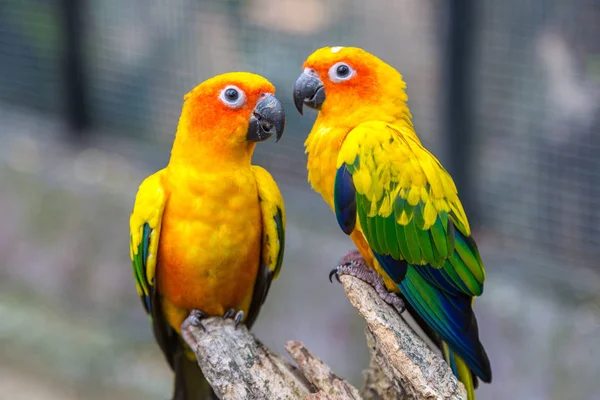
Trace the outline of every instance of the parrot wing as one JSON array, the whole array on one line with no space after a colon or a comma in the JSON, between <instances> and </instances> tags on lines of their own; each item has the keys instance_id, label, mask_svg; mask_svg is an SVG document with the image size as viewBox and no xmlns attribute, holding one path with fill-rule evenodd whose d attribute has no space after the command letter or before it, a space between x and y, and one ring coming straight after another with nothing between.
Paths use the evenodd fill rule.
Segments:
<instances>
[{"instance_id":1,"label":"parrot wing","mask_svg":"<svg viewBox=\"0 0 600 400\"><path fill-rule=\"evenodd\" d=\"M430 266L424 269L427 280L451 294L465 293L470 296L477 296L481 294L485 277L485 271L476 246L470 235L470 228L452 179L436 158L423 147L410 128L379 122L368 122L360 125L351 131L344 141L337 160L338 169L334 189L334 203L339 224L346 233L351 233L358 220L362 231L373 251L383 256L388 256L395 260L405 260L410 266Z\"/></svg>"},{"instance_id":2,"label":"parrot wing","mask_svg":"<svg viewBox=\"0 0 600 400\"><path fill-rule=\"evenodd\" d=\"M162 170L145 179L140 186L136 198L133 211L130 218L130 252L137 289L146 312L151 315L153 313L152 296L155 290L155 276L159 238L163 212L166 202L166 195L161 182Z\"/></svg>"},{"instance_id":3,"label":"parrot wing","mask_svg":"<svg viewBox=\"0 0 600 400\"><path fill-rule=\"evenodd\" d=\"M282 196L276 183L267 170L258 166L251 166L257 183L262 219L262 244L260 265L255 285L253 297L245 324L250 328L256 319L259 311L268 293L272 280L277 277L282 265L285 243L285 210Z\"/></svg>"},{"instance_id":4,"label":"parrot wing","mask_svg":"<svg viewBox=\"0 0 600 400\"><path fill-rule=\"evenodd\" d=\"M169 327L164 318L159 302L160 301L155 284L155 275L157 260L158 246L163 213L167 199L166 193L162 185L163 169L145 179L140 186L136 198L130 220L130 253L137 290L143 305L152 322L153 331L157 341L172 368L175 368L173 356L178 345L175 331Z\"/></svg>"},{"instance_id":5,"label":"parrot wing","mask_svg":"<svg viewBox=\"0 0 600 400\"><path fill-rule=\"evenodd\" d=\"M472 369L485 381L491 379L489 362L479 341L477 325L472 309L472 297L482 294L485 272L476 246L470 235L470 227L452 179L436 158L424 148L410 125L395 125L374 121L358 125L345 138L337 159L337 171L334 189L334 206L339 225L348 235L359 225L379 264L398 285L410 304L429 325L464 358Z\"/></svg>"}]
</instances>

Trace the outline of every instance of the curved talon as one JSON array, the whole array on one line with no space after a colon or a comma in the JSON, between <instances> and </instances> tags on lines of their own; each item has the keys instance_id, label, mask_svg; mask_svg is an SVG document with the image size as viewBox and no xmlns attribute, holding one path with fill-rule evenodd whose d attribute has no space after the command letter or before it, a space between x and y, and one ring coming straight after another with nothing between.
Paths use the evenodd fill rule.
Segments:
<instances>
[{"instance_id":1,"label":"curved talon","mask_svg":"<svg viewBox=\"0 0 600 400\"><path fill-rule=\"evenodd\" d=\"M237 328L244 318L244 312L242 311L238 311L235 316L234 319L235 324L235 328Z\"/></svg>"},{"instance_id":2,"label":"curved talon","mask_svg":"<svg viewBox=\"0 0 600 400\"><path fill-rule=\"evenodd\" d=\"M331 283L334 275L340 283L340 275L351 275L371 285L385 302L395 308L400 315L405 309L404 300L396 294L388 291L382 278L376 271L368 267L360 255L357 251L351 251L340 261L340 265L329 272L329 279Z\"/></svg>"},{"instance_id":3,"label":"curved talon","mask_svg":"<svg viewBox=\"0 0 600 400\"><path fill-rule=\"evenodd\" d=\"M336 279L340 284L341 282L339 278L339 270L340 266L337 266L330 271L329 275L329 279L332 284L333 282L333 280L332 279L334 275Z\"/></svg>"},{"instance_id":4,"label":"curved talon","mask_svg":"<svg viewBox=\"0 0 600 400\"><path fill-rule=\"evenodd\" d=\"M183 332L187 327L192 326L200 328L206 332L206 327L202 324L202 320L208 318L207 314L200 310L195 309L191 310L189 315L183 323L181 328Z\"/></svg>"},{"instance_id":5,"label":"curved talon","mask_svg":"<svg viewBox=\"0 0 600 400\"><path fill-rule=\"evenodd\" d=\"M225 319L232 318L235 314L236 313L235 309L231 308L230 307L223 315L223 319Z\"/></svg>"}]
</instances>

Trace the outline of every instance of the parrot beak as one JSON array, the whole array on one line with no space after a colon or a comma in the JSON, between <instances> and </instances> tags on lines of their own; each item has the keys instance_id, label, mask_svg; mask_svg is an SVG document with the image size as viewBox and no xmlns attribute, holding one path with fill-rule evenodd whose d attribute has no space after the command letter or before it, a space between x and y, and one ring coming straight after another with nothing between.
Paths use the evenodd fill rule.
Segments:
<instances>
[{"instance_id":1,"label":"parrot beak","mask_svg":"<svg viewBox=\"0 0 600 400\"><path fill-rule=\"evenodd\" d=\"M302 116L303 114L303 106L304 104L316 110L320 110L322 105L325 100L325 89L323 83L313 71L307 68L299 77L296 81L294 87L294 102L297 109Z\"/></svg>"},{"instance_id":2,"label":"parrot beak","mask_svg":"<svg viewBox=\"0 0 600 400\"><path fill-rule=\"evenodd\" d=\"M252 142L260 142L268 139L274 134L276 134L276 141L279 141L285 128L285 113L281 104L277 98L272 94L264 94L257 103L251 116L246 139Z\"/></svg>"}]
</instances>

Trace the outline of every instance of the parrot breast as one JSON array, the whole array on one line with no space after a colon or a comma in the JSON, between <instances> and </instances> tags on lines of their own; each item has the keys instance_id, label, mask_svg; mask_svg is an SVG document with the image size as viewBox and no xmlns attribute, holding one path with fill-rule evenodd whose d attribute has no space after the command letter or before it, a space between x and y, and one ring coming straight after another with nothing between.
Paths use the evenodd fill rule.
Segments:
<instances>
[{"instance_id":1,"label":"parrot breast","mask_svg":"<svg viewBox=\"0 0 600 400\"><path fill-rule=\"evenodd\" d=\"M321 195L333 211L334 209L333 198L334 182L337 169L336 166L337 158L341 145L347 133L346 129L319 127L316 122L315 126L305 142L306 153L308 153L307 163L308 179L313 189Z\"/></svg>"},{"instance_id":2,"label":"parrot breast","mask_svg":"<svg viewBox=\"0 0 600 400\"><path fill-rule=\"evenodd\" d=\"M171 188L164 214L160 240L157 273L158 289L168 306L164 311L170 324L177 328L190 309L198 309L210 315L221 315L230 308L244 311L247 315L260 260L262 224L256 181L252 172L249 168L227 172L191 175L190 171L171 179Z\"/></svg>"}]
</instances>

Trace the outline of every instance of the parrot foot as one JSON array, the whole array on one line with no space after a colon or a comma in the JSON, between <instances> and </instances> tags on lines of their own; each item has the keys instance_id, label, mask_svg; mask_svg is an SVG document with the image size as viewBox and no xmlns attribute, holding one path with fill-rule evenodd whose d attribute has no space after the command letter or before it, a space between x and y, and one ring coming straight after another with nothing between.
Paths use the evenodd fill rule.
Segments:
<instances>
[{"instance_id":1,"label":"parrot foot","mask_svg":"<svg viewBox=\"0 0 600 400\"><path fill-rule=\"evenodd\" d=\"M341 264L330 271L329 276L330 283L334 275L338 283L340 275L351 275L371 285L376 291L382 300L396 309L400 315L405 309L404 301L395 293L388 291L382 277L374 270L368 267L360 255L357 251L352 251L341 260Z\"/></svg>"},{"instance_id":2,"label":"parrot foot","mask_svg":"<svg viewBox=\"0 0 600 400\"><path fill-rule=\"evenodd\" d=\"M181 335L184 340L194 349L198 346L196 339L190 334L189 329L191 327L196 327L202 329L205 333L207 328L202 324L202 320L208 318L207 314L199 310L193 309L190 313L188 317L184 320L181 326Z\"/></svg>"},{"instance_id":3,"label":"parrot foot","mask_svg":"<svg viewBox=\"0 0 600 400\"><path fill-rule=\"evenodd\" d=\"M236 310L232 308L227 310L223 316L224 319L234 318L235 327L237 328L244 318L244 312L240 310L236 312Z\"/></svg>"},{"instance_id":4,"label":"parrot foot","mask_svg":"<svg viewBox=\"0 0 600 400\"><path fill-rule=\"evenodd\" d=\"M209 316L205 313L202 311L195 309L190 311L190 313L187 319L183 322L182 326L182 330L190 326L192 326L200 328L206 331L206 329L202 323L202 320L208 318Z\"/></svg>"}]
</instances>

